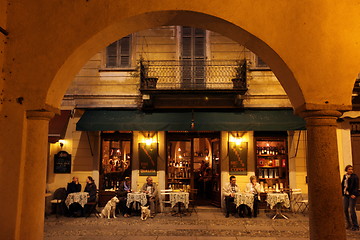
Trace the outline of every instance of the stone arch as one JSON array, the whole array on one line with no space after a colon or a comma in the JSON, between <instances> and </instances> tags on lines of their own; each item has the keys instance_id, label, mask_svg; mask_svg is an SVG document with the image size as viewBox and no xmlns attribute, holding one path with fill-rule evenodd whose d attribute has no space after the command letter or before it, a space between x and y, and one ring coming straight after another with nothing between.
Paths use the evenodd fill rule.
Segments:
<instances>
[{"instance_id":1,"label":"stone arch","mask_svg":"<svg viewBox=\"0 0 360 240\"><path fill-rule=\"evenodd\" d=\"M100 49L106 46L116 40L131 33L146 29L168 25L184 25L211 30L219 33L243 45L258 55L265 60L277 77L287 93L293 106L296 107L305 103L303 94L291 70L278 53L277 53L265 42L242 28L223 19L206 14L192 11L158 11L144 13L114 22L94 35L75 49L58 70L49 88L45 104L56 107L60 106L61 100L72 80L75 75L88 60L91 57Z\"/></svg>"}]
</instances>

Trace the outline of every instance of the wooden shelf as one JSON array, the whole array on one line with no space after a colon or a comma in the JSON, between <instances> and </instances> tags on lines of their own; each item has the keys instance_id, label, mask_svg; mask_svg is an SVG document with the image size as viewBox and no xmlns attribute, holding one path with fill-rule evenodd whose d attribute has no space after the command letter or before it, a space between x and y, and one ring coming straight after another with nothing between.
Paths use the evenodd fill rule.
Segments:
<instances>
[{"instance_id":1,"label":"wooden shelf","mask_svg":"<svg viewBox=\"0 0 360 240\"><path fill-rule=\"evenodd\" d=\"M281 166L258 166L258 168L267 168L265 169L272 168L281 168Z\"/></svg>"},{"instance_id":2,"label":"wooden shelf","mask_svg":"<svg viewBox=\"0 0 360 240\"><path fill-rule=\"evenodd\" d=\"M285 156L288 154L284 153L286 154L278 154L274 155L266 154L259 154L256 156L261 157L274 157L281 156Z\"/></svg>"},{"instance_id":3,"label":"wooden shelf","mask_svg":"<svg viewBox=\"0 0 360 240\"><path fill-rule=\"evenodd\" d=\"M190 178L168 178L168 180L190 180Z\"/></svg>"}]
</instances>

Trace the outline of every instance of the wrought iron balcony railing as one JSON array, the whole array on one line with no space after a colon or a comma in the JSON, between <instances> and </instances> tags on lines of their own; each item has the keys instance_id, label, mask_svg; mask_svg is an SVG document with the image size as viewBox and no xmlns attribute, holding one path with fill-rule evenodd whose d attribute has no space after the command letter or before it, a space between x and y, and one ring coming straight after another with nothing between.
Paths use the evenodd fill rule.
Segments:
<instances>
[{"instance_id":1,"label":"wrought iron balcony railing","mask_svg":"<svg viewBox=\"0 0 360 240\"><path fill-rule=\"evenodd\" d=\"M226 90L228 89L247 90L246 78L247 68L247 62L244 60L205 60L201 59L193 60L185 60L178 60L180 61L170 60L139 60L141 85L140 90L154 89L159 90Z\"/></svg>"}]
</instances>

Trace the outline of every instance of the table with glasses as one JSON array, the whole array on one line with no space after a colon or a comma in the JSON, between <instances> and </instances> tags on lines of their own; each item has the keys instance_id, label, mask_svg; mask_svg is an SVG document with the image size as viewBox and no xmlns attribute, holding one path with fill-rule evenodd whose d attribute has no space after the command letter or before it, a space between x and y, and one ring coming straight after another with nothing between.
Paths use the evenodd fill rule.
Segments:
<instances>
[{"instance_id":1,"label":"table with glasses","mask_svg":"<svg viewBox=\"0 0 360 240\"><path fill-rule=\"evenodd\" d=\"M289 208L290 206L290 202L289 197L287 193L267 193L267 196L266 201L269 205L271 209L273 209L275 205L276 210L276 214L271 218L274 219L278 216L280 216L286 219L288 219L288 217L282 214L281 210L282 206Z\"/></svg>"},{"instance_id":2,"label":"table with glasses","mask_svg":"<svg viewBox=\"0 0 360 240\"><path fill-rule=\"evenodd\" d=\"M84 208L84 207L88 200L89 194L88 192L74 192L76 193L72 193L68 194L68 195L65 201L66 206L69 208L69 206L73 203L77 202L78 203Z\"/></svg>"},{"instance_id":3,"label":"table with glasses","mask_svg":"<svg viewBox=\"0 0 360 240\"><path fill-rule=\"evenodd\" d=\"M187 215L181 209L181 205L184 204L184 205L187 210L189 203L189 193L187 192L169 192L169 199L172 209L177 203L178 205L178 212L172 215L174 216L178 216Z\"/></svg>"},{"instance_id":4,"label":"table with glasses","mask_svg":"<svg viewBox=\"0 0 360 240\"><path fill-rule=\"evenodd\" d=\"M234 202L237 208L241 205L243 204L249 206L252 212L253 210L254 198L254 194L250 193L240 192L236 193L235 192L234 201Z\"/></svg>"},{"instance_id":5,"label":"table with glasses","mask_svg":"<svg viewBox=\"0 0 360 240\"><path fill-rule=\"evenodd\" d=\"M130 208L130 204L134 202L138 202L139 203L143 206L145 206L147 203L147 198L145 193L141 192L132 192L127 194L127 202L126 204L128 208Z\"/></svg>"}]
</instances>

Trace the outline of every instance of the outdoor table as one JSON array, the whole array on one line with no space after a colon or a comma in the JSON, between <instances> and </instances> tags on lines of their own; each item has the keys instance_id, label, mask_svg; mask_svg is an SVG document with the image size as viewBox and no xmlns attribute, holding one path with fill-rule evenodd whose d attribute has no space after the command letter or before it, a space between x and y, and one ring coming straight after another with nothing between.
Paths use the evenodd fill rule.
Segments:
<instances>
[{"instance_id":1,"label":"outdoor table","mask_svg":"<svg viewBox=\"0 0 360 240\"><path fill-rule=\"evenodd\" d=\"M187 210L189 203L189 193L187 192L170 192L169 194L169 198L172 209L178 202L178 213L172 215L181 215L179 216L185 215L185 213L181 211L181 204L182 202Z\"/></svg>"},{"instance_id":2,"label":"outdoor table","mask_svg":"<svg viewBox=\"0 0 360 240\"><path fill-rule=\"evenodd\" d=\"M145 206L147 203L147 198L145 193L141 192L132 192L127 194L127 202L126 204L128 208L130 208L130 204L134 202L138 202L143 206Z\"/></svg>"},{"instance_id":3,"label":"outdoor table","mask_svg":"<svg viewBox=\"0 0 360 240\"><path fill-rule=\"evenodd\" d=\"M272 210L275 205L276 207L276 212L272 219L274 219L278 216L280 216L286 219L288 219L289 218L282 214L281 209L282 206L289 208L290 207L290 203L289 199L288 194L284 193L267 193L267 196L266 201L269 205Z\"/></svg>"},{"instance_id":4,"label":"outdoor table","mask_svg":"<svg viewBox=\"0 0 360 240\"><path fill-rule=\"evenodd\" d=\"M234 199L234 203L235 203L237 208L242 204L244 204L248 206L252 210L253 210L254 198L254 194L250 193L240 192L236 193L235 194Z\"/></svg>"},{"instance_id":5,"label":"outdoor table","mask_svg":"<svg viewBox=\"0 0 360 240\"><path fill-rule=\"evenodd\" d=\"M72 193L68 194L68 195L65 201L66 206L69 208L69 206L73 203L77 202L78 203L83 207L84 207L88 200L89 193L87 192L74 192L76 193Z\"/></svg>"}]
</instances>

